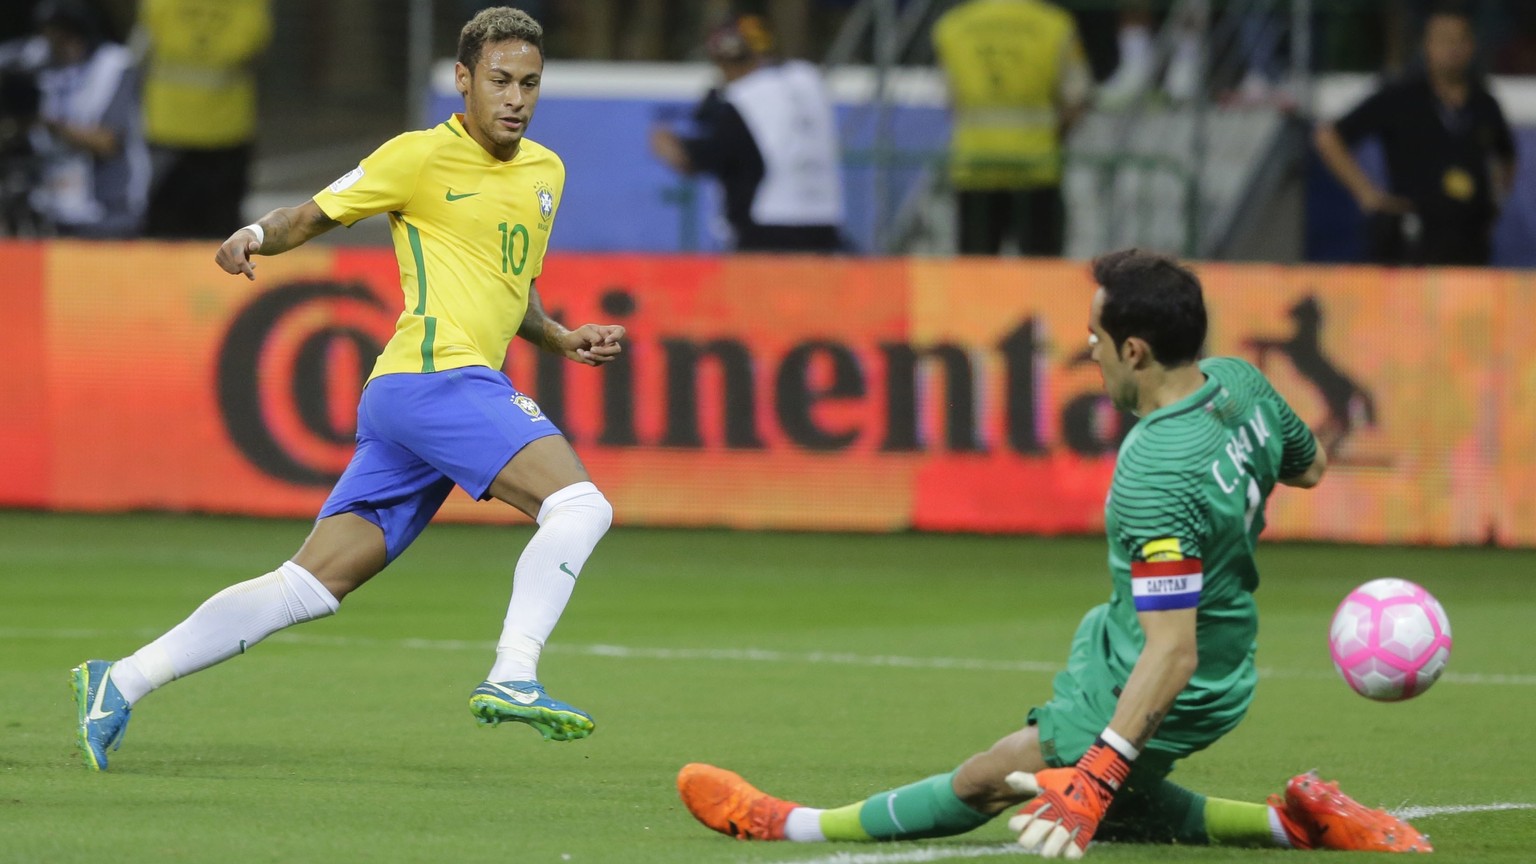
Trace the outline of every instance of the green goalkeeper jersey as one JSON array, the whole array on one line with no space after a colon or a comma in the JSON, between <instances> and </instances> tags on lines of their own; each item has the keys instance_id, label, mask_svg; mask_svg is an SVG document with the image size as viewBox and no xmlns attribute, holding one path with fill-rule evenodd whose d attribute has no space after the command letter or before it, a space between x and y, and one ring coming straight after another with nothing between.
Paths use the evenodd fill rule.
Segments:
<instances>
[{"instance_id":1,"label":"green goalkeeper jersey","mask_svg":"<svg viewBox=\"0 0 1536 864\"><path fill-rule=\"evenodd\" d=\"M1166 717L1157 737L1209 739L1233 728L1250 704L1256 674L1257 611L1252 595L1259 583L1254 556L1257 539L1265 524L1264 506L1279 478L1300 475L1313 463L1316 445L1313 435L1257 368L1238 358L1210 358L1199 363L1208 380L1197 392L1175 404L1155 410L1137 423L1121 446L1105 510L1113 592L1102 621L1104 662L1112 679L1125 682L1146 640L1136 615L1141 612L1197 607L1198 668Z\"/></svg>"}]
</instances>

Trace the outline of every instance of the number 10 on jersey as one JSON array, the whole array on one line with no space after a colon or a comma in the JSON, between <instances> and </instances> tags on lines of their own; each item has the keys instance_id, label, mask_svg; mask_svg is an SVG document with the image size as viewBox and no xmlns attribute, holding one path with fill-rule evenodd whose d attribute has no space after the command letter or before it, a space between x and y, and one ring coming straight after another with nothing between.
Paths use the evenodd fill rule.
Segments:
<instances>
[{"instance_id":1,"label":"number 10 on jersey","mask_svg":"<svg viewBox=\"0 0 1536 864\"><path fill-rule=\"evenodd\" d=\"M520 275L525 266L530 244L527 229L521 224L516 224L509 227L508 223L502 222L497 226L500 233L501 272L505 273L509 271L515 275ZM521 241L520 251L514 250L519 237Z\"/></svg>"}]
</instances>

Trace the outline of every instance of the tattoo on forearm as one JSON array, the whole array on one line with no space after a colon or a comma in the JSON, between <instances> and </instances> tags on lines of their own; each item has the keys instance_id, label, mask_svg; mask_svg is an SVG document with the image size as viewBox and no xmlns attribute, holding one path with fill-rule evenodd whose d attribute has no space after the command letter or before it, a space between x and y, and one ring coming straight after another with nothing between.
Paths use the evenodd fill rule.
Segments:
<instances>
[{"instance_id":1,"label":"tattoo on forearm","mask_svg":"<svg viewBox=\"0 0 1536 864\"><path fill-rule=\"evenodd\" d=\"M281 208L272 211L258 221L264 232L263 249L276 252L285 251L294 245L292 236L293 230L293 220L287 208Z\"/></svg>"},{"instance_id":2,"label":"tattoo on forearm","mask_svg":"<svg viewBox=\"0 0 1536 864\"><path fill-rule=\"evenodd\" d=\"M262 254L275 254L295 248L337 224L321 211L316 210L309 214L302 208L280 208L270 212L258 221L264 233Z\"/></svg>"},{"instance_id":3,"label":"tattoo on forearm","mask_svg":"<svg viewBox=\"0 0 1536 864\"><path fill-rule=\"evenodd\" d=\"M523 322L519 328L519 336L545 350L554 353L563 353L563 348L559 340L560 334L563 329L545 314L541 300L536 290L531 290Z\"/></svg>"},{"instance_id":4,"label":"tattoo on forearm","mask_svg":"<svg viewBox=\"0 0 1536 864\"><path fill-rule=\"evenodd\" d=\"M1153 736L1160 725L1166 713L1165 711L1152 711L1145 716L1143 730L1132 743L1138 749L1144 747Z\"/></svg>"},{"instance_id":5,"label":"tattoo on forearm","mask_svg":"<svg viewBox=\"0 0 1536 864\"><path fill-rule=\"evenodd\" d=\"M285 247L292 245L293 240L292 236L293 232L293 220L289 213L285 211L278 211L276 214L276 234L279 243Z\"/></svg>"},{"instance_id":6,"label":"tattoo on forearm","mask_svg":"<svg viewBox=\"0 0 1536 864\"><path fill-rule=\"evenodd\" d=\"M539 335L537 344L545 350L558 353L561 347L558 341L556 331L549 318L541 318L539 325Z\"/></svg>"},{"instance_id":7,"label":"tattoo on forearm","mask_svg":"<svg viewBox=\"0 0 1536 864\"><path fill-rule=\"evenodd\" d=\"M540 309L534 303L530 302L525 313L525 316L519 328L519 335L526 340L541 348L547 348L549 342L546 324L547 320Z\"/></svg>"}]
</instances>

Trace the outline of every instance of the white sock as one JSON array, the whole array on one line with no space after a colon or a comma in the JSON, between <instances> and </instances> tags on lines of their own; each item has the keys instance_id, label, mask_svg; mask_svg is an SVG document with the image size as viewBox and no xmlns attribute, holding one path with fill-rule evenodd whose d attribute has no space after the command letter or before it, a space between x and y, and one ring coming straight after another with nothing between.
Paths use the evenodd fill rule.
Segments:
<instances>
[{"instance_id":1,"label":"white sock","mask_svg":"<svg viewBox=\"0 0 1536 864\"><path fill-rule=\"evenodd\" d=\"M785 839L794 842L823 842L827 839L820 826L820 816L824 810L805 807L796 807L789 813L785 825Z\"/></svg>"},{"instance_id":2,"label":"white sock","mask_svg":"<svg viewBox=\"0 0 1536 864\"><path fill-rule=\"evenodd\" d=\"M292 625L334 614L340 603L310 572L290 561L270 573L229 587L211 597L176 627L113 666L112 678L130 706L149 692L172 681L221 662L253 646L272 633Z\"/></svg>"},{"instance_id":3,"label":"white sock","mask_svg":"<svg viewBox=\"0 0 1536 864\"><path fill-rule=\"evenodd\" d=\"M1292 848L1292 844L1275 807L1271 806L1268 809L1268 816L1271 833L1276 845L1282 848Z\"/></svg>"},{"instance_id":4,"label":"white sock","mask_svg":"<svg viewBox=\"0 0 1536 864\"><path fill-rule=\"evenodd\" d=\"M585 562L612 522L613 508L592 482L579 482L551 494L542 504L537 520L540 527L522 553L515 568L513 589L503 631L497 645L497 658L487 678L495 682L536 680L539 654L565 608Z\"/></svg>"}]
</instances>

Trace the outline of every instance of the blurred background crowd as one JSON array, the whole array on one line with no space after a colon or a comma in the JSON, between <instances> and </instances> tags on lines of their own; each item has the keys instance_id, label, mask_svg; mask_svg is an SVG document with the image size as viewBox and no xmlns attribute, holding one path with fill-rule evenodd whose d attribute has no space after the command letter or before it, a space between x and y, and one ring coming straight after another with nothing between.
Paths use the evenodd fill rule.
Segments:
<instances>
[{"instance_id":1,"label":"blurred background crowd","mask_svg":"<svg viewBox=\"0 0 1536 864\"><path fill-rule=\"evenodd\" d=\"M1536 4L1516 0L885 0L530 0L519 5L545 24L548 62L544 102L529 134L565 156L570 175L556 247L601 251L714 251L776 248L858 254L1012 254L1084 257L1127 242L1205 258L1535 265L1536 184L1531 183L1536 101ZM458 99L443 82L461 23L488 4L471 0L13 0L25 13L0 17L0 236L219 238L271 208L306 198L393 134L437 122ZM774 80L796 115L805 161L823 135L832 162L801 179L843 188L811 209L815 236L775 230L796 220L793 186L783 183L784 141L769 141L743 82L805 59L825 89L788 74ZM341 243L387 243L384 232L339 232ZM1435 240L1467 220L1484 225L1472 236ZM790 202L769 214L766 197Z\"/></svg>"}]
</instances>

